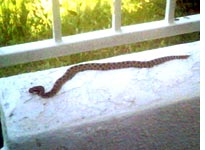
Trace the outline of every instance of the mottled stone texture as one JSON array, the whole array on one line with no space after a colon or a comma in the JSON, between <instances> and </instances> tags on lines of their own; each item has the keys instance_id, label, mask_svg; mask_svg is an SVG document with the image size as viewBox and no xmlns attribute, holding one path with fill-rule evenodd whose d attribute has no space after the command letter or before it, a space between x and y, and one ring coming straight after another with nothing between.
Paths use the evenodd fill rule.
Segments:
<instances>
[{"instance_id":1,"label":"mottled stone texture","mask_svg":"<svg viewBox=\"0 0 205 150\"><path fill-rule=\"evenodd\" d=\"M46 149L53 150L152 150L192 150L199 149L199 86L200 82L199 75L199 68L200 64L199 53L199 42L179 45L126 55L106 59L92 62L113 62L131 60L145 61L165 56L190 54L190 58L183 60L175 60L161 64L152 68L138 69L134 68L106 71L85 71L78 74L64 85L57 95L48 99L44 99L36 95L29 94L28 89L33 86L40 85L45 86L46 90L50 89L57 78L63 74L70 66L14 76L0 79L0 98L1 118L4 141L4 150L42 150Z\"/></svg>"}]
</instances>

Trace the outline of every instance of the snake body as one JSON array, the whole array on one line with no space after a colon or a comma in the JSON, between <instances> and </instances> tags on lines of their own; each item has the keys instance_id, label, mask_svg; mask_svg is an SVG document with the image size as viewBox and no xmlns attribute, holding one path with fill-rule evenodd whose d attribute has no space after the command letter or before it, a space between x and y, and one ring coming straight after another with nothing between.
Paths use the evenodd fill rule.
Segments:
<instances>
[{"instance_id":1,"label":"snake body","mask_svg":"<svg viewBox=\"0 0 205 150\"><path fill-rule=\"evenodd\" d=\"M132 67L135 68L150 68L154 66L171 60L178 59L185 59L189 57L189 55L183 55L179 56L168 56L155 59L148 61L124 61L120 62L104 63L94 63L82 64L74 66L73 66L66 71L63 75L63 76L56 80L56 81L51 90L47 92L45 92L45 90L43 86L35 86L29 89L29 93L37 94L43 98L49 98L54 96L61 88L65 82L73 78L77 73L88 70L99 70L103 71L110 70L128 68Z\"/></svg>"}]
</instances>

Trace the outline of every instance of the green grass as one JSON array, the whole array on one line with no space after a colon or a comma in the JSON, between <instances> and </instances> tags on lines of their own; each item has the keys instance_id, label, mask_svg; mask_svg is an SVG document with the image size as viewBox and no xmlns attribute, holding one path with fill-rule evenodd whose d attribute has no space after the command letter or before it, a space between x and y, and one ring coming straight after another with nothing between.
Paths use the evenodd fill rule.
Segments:
<instances>
[{"instance_id":1,"label":"green grass","mask_svg":"<svg viewBox=\"0 0 205 150\"><path fill-rule=\"evenodd\" d=\"M51 22L51 10L46 6L50 6L47 0L42 0L42 6L40 4L41 0L0 0L1 5L0 8L0 46L4 46L51 38L52 33L51 30L52 27ZM166 38L120 46L93 51L75 54L73 55L56 58L35 62L31 62L26 64L22 64L4 68L0 68L0 77L10 76L13 75L56 67L78 63L80 62L105 58L122 54L136 52L154 48L163 47L176 44L189 42L199 40L199 32L193 33ZM109 28L111 27L111 20L112 8L110 4L113 1L107 0L69 0L69 4L67 0L62 0L61 7L62 32L64 36L80 33ZM128 25L164 19L165 1L163 0L122 0L122 25ZM177 8L176 16L186 15L186 13Z\"/></svg>"}]
</instances>

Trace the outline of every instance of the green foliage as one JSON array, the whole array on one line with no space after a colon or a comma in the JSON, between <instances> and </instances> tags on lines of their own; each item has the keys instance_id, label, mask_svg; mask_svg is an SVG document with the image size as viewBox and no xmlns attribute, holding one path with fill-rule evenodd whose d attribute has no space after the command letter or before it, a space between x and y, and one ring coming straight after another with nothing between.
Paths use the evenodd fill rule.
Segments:
<instances>
[{"instance_id":1,"label":"green foliage","mask_svg":"<svg viewBox=\"0 0 205 150\"><path fill-rule=\"evenodd\" d=\"M136 24L141 23L154 21L158 20L162 20L164 18L166 1L164 0L136 0L122 0L122 24L125 25Z\"/></svg>"},{"instance_id":2,"label":"green foliage","mask_svg":"<svg viewBox=\"0 0 205 150\"><path fill-rule=\"evenodd\" d=\"M0 46L4 46L45 39L51 38L52 34L52 25L51 20L52 16L51 11L51 1L45 0L0 0L0 35L1 33L0 42ZM112 16L112 0L68 0L61 0L60 9L61 12L62 30L63 35L70 35L102 29L111 28ZM127 25L151 21L156 20L163 19L165 6L165 0L159 0L157 1L153 0L122 0L122 24Z\"/></svg>"},{"instance_id":3,"label":"green foliage","mask_svg":"<svg viewBox=\"0 0 205 150\"><path fill-rule=\"evenodd\" d=\"M109 28L111 27L111 5L110 5L108 0L101 1L99 0L98 1L94 0L74 0L70 1L62 1L61 10L62 27L62 31L63 35L69 35L86 32L102 29Z\"/></svg>"},{"instance_id":4,"label":"green foliage","mask_svg":"<svg viewBox=\"0 0 205 150\"><path fill-rule=\"evenodd\" d=\"M51 19L47 16L49 15L44 12L44 8L40 5L39 6L40 0L0 0L1 5L0 6L0 46L12 45L13 44L22 43L37 40L44 39L50 37L51 37Z\"/></svg>"},{"instance_id":5,"label":"green foliage","mask_svg":"<svg viewBox=\"0 0 205 150\"><path fill-rule=\"evenodd\" d=\"M0 0L1 5L0 6L0 46L4 46L22 43L39 40L45 39L52 38L52 24L51 1L47 0ZM62 32L63 36L71 35L80 33L109 28L111 28L112 16L112 0L61 0L60 8L61 14L62 28ZM164 19L166 0L122 0L122 25L128 25L147 22ZM182 12L179 11L176 13L182 15Z\"/></svg>"}]
</instances>

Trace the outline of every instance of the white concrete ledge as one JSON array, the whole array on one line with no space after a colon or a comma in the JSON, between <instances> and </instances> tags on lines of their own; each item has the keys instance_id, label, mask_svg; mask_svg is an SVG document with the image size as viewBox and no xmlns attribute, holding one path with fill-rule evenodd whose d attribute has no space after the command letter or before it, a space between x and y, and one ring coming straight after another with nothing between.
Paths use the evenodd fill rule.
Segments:
<instances>
[{"instance_id":1,"label":"white concrete ledge","mask_svg":"<svg viewBox=\"0 0 205 150\"><path fill-rule=\"evenodd\" d=\"M149 69L139 69L133 68L108 71L87 71L77 74L72 80L67 82L55 97L48 99L43 99L37 96L27 93L29 88L36 85L44 85L47 91L51 88L56 79L60 77L68 67L64 67L31 73L23 74L0 79L0 98L1 118L4 140L4 150L34 150L38 149L61 150L99 150L111 150L115 149L122 150L132 150L139 149L148 150L153 149L162 150L167 149L171 150L184 149L199 149L199 86L200 82L199 75L199 68L200 64L199 55L199 46L200 42L192 42L194 43L184 44L137 53L120 56L102 60L95 62L108 62L128 60L148 60L164 56L173 55L182 55L187 54L191 55L188 59L182 60L174 60L154 67Z\"/></svg>"}]
</instances>

